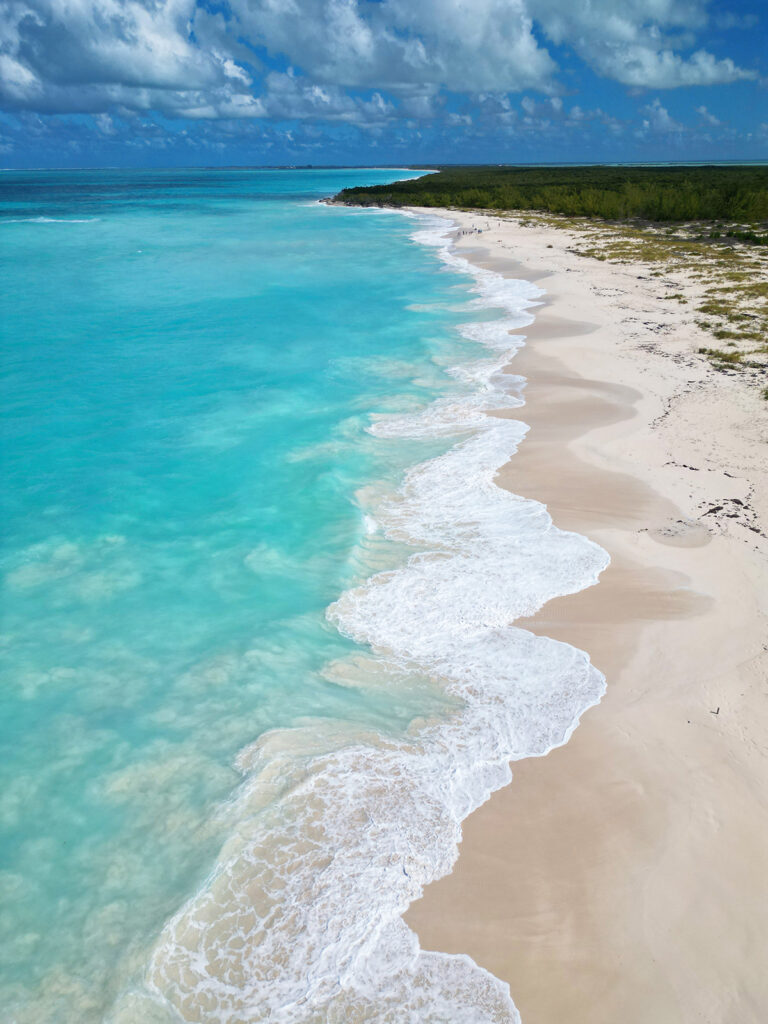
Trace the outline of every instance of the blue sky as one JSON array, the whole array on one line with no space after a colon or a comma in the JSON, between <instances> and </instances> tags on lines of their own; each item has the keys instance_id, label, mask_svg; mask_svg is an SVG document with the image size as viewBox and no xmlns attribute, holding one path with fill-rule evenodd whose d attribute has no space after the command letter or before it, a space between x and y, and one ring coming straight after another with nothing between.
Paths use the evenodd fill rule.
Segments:
<instances>
[{"instance_id":1,"label":"blue sky","mask_svg":"<svg viewBox=\"0 0 768 1024\"><path fill-rule=\"evenodd\" d=\"M768 158L768 6L761 0L433 0L0 0L0 167L330 164L747 159Z\"/></svg>"}]
</instances>

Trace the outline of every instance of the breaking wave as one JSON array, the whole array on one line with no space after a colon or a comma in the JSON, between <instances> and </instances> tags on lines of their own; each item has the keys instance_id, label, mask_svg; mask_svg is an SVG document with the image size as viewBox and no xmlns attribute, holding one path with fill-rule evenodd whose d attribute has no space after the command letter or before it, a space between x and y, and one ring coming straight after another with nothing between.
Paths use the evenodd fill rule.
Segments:
<instances>
[{"instance_id":1,"label":"breaking wave","mask_svg":"<svg viewBox=\"0 0 768 1024\"><path fill-rule=\"evenodd\" d=\"M520 1021L507 985L466 957L423 951L401 916L428 883L449 872L458 854L462 820L511 778L510 761L544 754L567 740L583 711L601 699L605 681L582 651L511 625L555 597L593 585L609 561L606 552L582 536L555 528L544 505L498 488L494 476L525 437L527 426L509 415L524 402L509 389L522 379L503 372L521 339L508 333L531 322L530 308L541 294L533 285L474 268L449 249L450 221L428 217L412 237L436 248L446 264L475 276L473 307L504 312L502 317L464 325L463 336L486 345L492 356L450 371L472 390L441 399L419 413L377 418L369 430L385 444L404 438L457 436L457 443L446 453L411 469L396 496L374 510L370 528L417 549L403 567L377 574L340 597L328 610L329 622L370 650L378 686L418 675L440 684L455 701L455 712L415 724L402 740L353 732L342 724L323 721L266 735L239 757L244 784L226 811L232 831L207 882L167 925L151 956L145 990L126 994L113 1013L114 1024L169 1019L227 1024L238 1022L399 1022L488 1024ZM351 662L346 671L366 682L359 662Z\"/></svg>"}]
</instances>

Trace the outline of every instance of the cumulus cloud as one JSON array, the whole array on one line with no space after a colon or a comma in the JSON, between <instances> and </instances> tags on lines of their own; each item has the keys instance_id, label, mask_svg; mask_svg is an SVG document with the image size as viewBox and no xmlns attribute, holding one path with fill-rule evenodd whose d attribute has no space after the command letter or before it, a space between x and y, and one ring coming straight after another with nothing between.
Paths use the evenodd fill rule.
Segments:
<instances>
[{"instance_id":1,"label":"cumulus cloud","mask_svg":"<svg viewBox=\"0 0 768 1024\"><path fill-rule=\"evenodd\" d=\"M722 125L723 122L708 110L706 106L701 105L695 109L700 116L703 123L714 127Z\"/></svg>"},{"instance_id":2,"label":"cumulus cloud","mask_svg":"<svg viewBox=\"0 0 768 1024\"><path fill-rule=\"evenodd\" d=\"M601 46L594 62L595 67L603 74L623 84L640 88L660 88L667 89L685 86L695 86L725 84L758 77L755 72L740 68L729 58L719 60L705 50L699 50L686 59L668 49L656 51L644 46L634 45Z\"/></svg>"},{"instance_id":3,"label":"cumulus cloud","mask_svg":"<svg viewBox=\"0 0 768 1024\"><path fill-rule=\"evenodd\" d=\"M546 49L538 44L525 0L475 0L470 4L459 4L450 0L416 3L411 0L383 0L379 3L363 3L356 0L309 0L279 4L271 0L231 0L232 9L249 39L274 54L281 54L317 81L351 87L384 89L398 94L427 84L472 93L490 89L513 91L525 88L551 89L556 66Z\"/></svg>"},{"instance_id":4,"label":"cumulus cloud","mask_svg":"<svg viewBox=\"0 0 768 1024\"><path fill-rule=\"evenodd\" d=\"M118 133L112 118L109 114L103 113L97 115L94 119L95 126L100 133L106 136L113 136Z\"/></svg>"},{"instance_id":5,"label":"cumulus cloud","mask_svg":"<svg viewBox=\"0 0 768 1024\"><path fill-rule=\"evenodd\" d=\"M606 113L601 108L585 109L576 103L568 108L560 97L552 97L540 102L527 96L519 102L524 114L521 125L527 128L542 131L554 127L571 129L582 128L594 123L598 123L614 132L622 131L624 124Z\"/></svg>"},{"instance_id":6,"label":"cumulus cloud","mask_svg":"<svg viewBox=\"0 0 768 1024\"><path fill-rule=\"evenodd\" d=\"M135 0L12 0L0 7L0 101L5 109L32 109L46 113L69 112L104 112L120 104L134 110L157 110L173 114L193 106L225 107L241 96L244 107L255 99L248 91L252 80L221 43L228 45L224 36L213 31L216 20L198 10L194 0L163 0L160 4ZM194 29L198 20L204 27L209 45L201 46Z\"/></svg>"},{"instance_id":7,"label":"cumulus cloud","mask_svg":"<svg viewBox=\"0 0 768 1024\"><path fill-rule=\"evenodd\" d=\"M738 67L730 58L719 59L704 50L698 50L689 57L682 56L677 50L691 47L697 31L706 25L708 16L705 3L700 0L623 0L620 5L611 0L535 0L537 17L548 37L555 43L569 46L598 74L628 86L652 89L684 86L721 84L757 77L756 72Z\"/></svg>"},{"instance_id":8,"label":"cumulus cloud","mask_svg":"<svg viewBox=\"0 0 768 1024\"><path fill-rule=\"evenodd\" d=\"M683 125L673 119L667 109L663 106L657 97L649 104L641 108L641 112L644 116L643 124L643 128L660 133L678 132L683 130Z\"/></svg>"},{"instance_id":9,"label":"cumulus cloud","mask_svg":"<svg viewBox=\"0 0 768 1024\"><path fill-rule=\"evenodd\" d=\"M700 48L689 54L708 19L706 0L573 0L377 0L228 0L205 8L195 0L5 0L0 6L0 106L9 111L29 110L48 114L76 112L103 114L156 111L171 117L198 119L314 119L376 126L396 118L428 119L443 115L446 93L466 94L487 105L487 97L530 91L555 99L564 91L552 46L567 46L598 74L636 89L719 84L757 77L755 72ZM512 120L511 109L498 114ZM560 116L553 105L548 116Z\"/></svg>"},{"instance_id":10,"label":"cumulus cloud","mask_svg":"<svg viewBox=\"0 0 768 1024\"><path fill-rule=\"evenodd\" d=\"M350 95L336 85L320 84L298 77L293 69L285 73L271 73L266 77L263 104L264 114L277 120L289 119L351 122L373 127L388 120L394 110L393 104L376 91L369 99Z\"/></svg>"},{"instance_id":11,"label":"cumulus cloud","mask_svg":"<svg viewBox=\"0 0 768 1024\"><path fill-rule=\"evenodd\" d=\"M271 0L231 0L227 13L214 14L187 0L10 0L0 7L0 102L5 109L31 109L43 112L105 112L118 105L186 117L264 117L273 109L291 117L283 102L289 89L296 100L296 117L314 107L340 117L352 109L340 99L337 89L386 91L403 100L406 116L428 116L432 109L428 96L442 88L471 93L493 87L507 92L527 88L552 90L557 67L546 50L537 43L524 0L476 0L469 9L445 0L426 5L394 0L373 4L357 0L302 0L278 4ZM309 85L306 89L287 87L268 74L255 82L249 67L259 69L258 50L297 69Z\"/></svg>"},{"instance_id":12,"label":"cumulus cloud","mask_svg":"<svg viewBox=\"0 0 768 1024\"><path fill-rule=\"evenodd\" d=\"M530 117L561 117L563 110L563 100L559 97L554 97L542 102L538 102L527 96L522 99L520 104L526 115Z\"/></svg>"}]
</instances>

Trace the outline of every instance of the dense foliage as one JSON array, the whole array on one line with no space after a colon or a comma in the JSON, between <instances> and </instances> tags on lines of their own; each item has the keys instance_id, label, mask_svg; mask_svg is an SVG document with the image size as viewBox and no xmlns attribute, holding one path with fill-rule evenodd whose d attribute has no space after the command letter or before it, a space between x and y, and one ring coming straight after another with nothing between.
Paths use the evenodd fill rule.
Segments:
<instances>
[{"instance_id":1,"label":"dense foliage","mask_svg":"<svg viewBox=\"0 0 768 1024\"><path fill-rule=\"evenodd\" d=\"M345 189L336 197L338 201L362 205L429 206L506 210L538 210L568 215L595 217L616 221L633 218L658 222L713 220L753 224L768 221L768 166L632 166L506 167L473 166L469 167L446 167L417 179L376 186Z\"/></svg>"}]
</instances>

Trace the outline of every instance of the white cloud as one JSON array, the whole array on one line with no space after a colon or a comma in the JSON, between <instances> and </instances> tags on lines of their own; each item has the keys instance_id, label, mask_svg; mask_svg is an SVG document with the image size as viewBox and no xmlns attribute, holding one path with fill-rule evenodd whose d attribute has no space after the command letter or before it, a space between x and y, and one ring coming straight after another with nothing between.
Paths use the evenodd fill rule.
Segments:
<instances>
[{"instance_id":1,"label":"white cloud","mask_svg":"<svg viewBox=\"0 0 768 1024\"><path fill-rule=\"evenodd\" d=\"M657 52L641 45L604 47L595 62L595 69L621 83L638 88L660 88L667 89L679 87L724 84L757 77L756 72L739 68L729 57L719 60L709 53L701 49L686 59L668 49Z\"/></svg>"},{"instance_id":2,"label":"white cloud","mask_svg":"<svg viewBox=\"0 0 768 1024\"><path fill-rule=\"evenodd\" d=\"M299 77L291 69L286 73L273 72L266 77L262 103L264 114L277 120L299 120L342 121L371 126L385 121L393 114L394 106L377 92L368 100L353 96L336 86L315 84Z\"/></svg>"},{"instance_id":3,"label":"white cloud","mask_svg":"<svg viewBox=\"0 0 768 1024\"><path fill-rule=\"evenodd\" d=\"M416 3L411 0L385 0L379 3L366 3L355 0L305 0L281 3L270 0L232 0L232 7L246 36L253 42L283 56L315 80L355 88L378 88L399 94L429 85L467 93L487 90L516 91L523 88L552 89L556 66L546 50L537 43L525 0L477 0L464 4L448 0Z\"/></svg>"},{"instance_id":4,"label":"white cloud","mask_svg":"<svg viewBox=\"0 0 768 1024\"><path fill-rule=\"evenodd\" d=\"M536 101L530 97L526 96L521 100L520 104L526 115L532 118L560 118L564 112L563 100L559 97L553 97L540 102Z\"/></svg>"},{"instance_id":5,"label":"white cloud","mask_svg":"<svg viewBox=\"0 0 768 1024\"><path fill-rule=\"evenodd\" d=\"M102 134L106 136L113 136L117 134L117 130L113 121L109 114L97 114L94 120L97 130Z\"/></svg>"},{"instance_id":6,"label":"white cloud","mask_svg":"<svg viewBox=\"0 0 768 1024\"><path fill-rule=\"evenodd\" d=\"M12 98L22 99L39 91L40 83L33 71L9 54L0 53L0 81L4 92Z\"/></svg>"},{"instance_id":7,"label":"white cloud","mask_svg":"<svg viewBox=\"0 0 768 1024\"><path fill-rule=\"evenodd\" d=\"M567 109L561 97L552 97L543 101L536 101L526 96L521 100L520 105L524 112L523 123L528 130L547 130L557 126L570 129L583 128L592 123L596 122L615 132L621 131L625 125L599 108L585 110L577 104Z\"/></svg>"},{"instance_id":8,"label":"white cloud","mask_svg":"<svg viewBox=\"0 0 768 1024\"><path fill-rule=\"evenodd\" d=\"M194 0L168 0L148 5L135 0L13 0L0 6L0 102L4 107L34 109L49 113L74 111L103 112L120 103L133 110L155 109L172 114L186 106L206 103L215 109L232 101L233 96L248 89L250 78L229 53L217 48L210 17L203 17L210 45L198 45L192 31L198 13Z\"/></svg>"},{"instance_id":9,"label":"white cloud","mask_svg":"<svg viewBox=\"0 0 768 1024\"><path fill-rule=\"evenodd\" d=\"M703 122L711 126L720 126L723 122L709 111L706 106L702 105L696 108L696 110Z\"/></svg>"},{"instance_id":10,"label":"white cloud","mask_svg":"<svg viewBox=\"0 0 768 1024\"><path fill-rule=\"evenodd\" d=\"M649 104L642 107L640 112L644 115L643 128L660 133L678 132L684 130L682 125L671 117L667 109L663 106L657 97Z\"/></svg>"},{"instance_id":11,"label":"white cloud","mask_svg":"<svg viewBox=\"0 0 768 1024\"><path fill-rule=\"evenodd\" d=\"M613 0L531 0L543 29L553 42L569 46L600 75L635 88L672 88L682 86L720 84L757 77L756 72L740 68L729 58L720 60L702 49L687 58L675 51L692 45L696 31L704 27L708 18L705 0L623 0L618 4Z\"/></svg>"},{"instance_id":12,"label":"white cloud","mask_svg":"<svg viewBox=\"0 0 768 1024\"><path fill-rule=\"evenodd\" d=\"M0 107L49 113L134 111L204 119L325 119L377 126L397 117L424 120L445 116L444 93L470 94L487 111L489 99L530 90L552 98L548 110L526 116L561 119L559 69L547 45L566 45L598 74L637 89L719 84L756 77L756 73L701 49L686 55L708 18L706 0L454 0L230 0L225 14L198 7L195 0L4 0L0 5ZM498 117L511 123L516 115L498 99ZM269 68L254 54L267 52Z\"/></svg>"}]
</instances>

